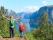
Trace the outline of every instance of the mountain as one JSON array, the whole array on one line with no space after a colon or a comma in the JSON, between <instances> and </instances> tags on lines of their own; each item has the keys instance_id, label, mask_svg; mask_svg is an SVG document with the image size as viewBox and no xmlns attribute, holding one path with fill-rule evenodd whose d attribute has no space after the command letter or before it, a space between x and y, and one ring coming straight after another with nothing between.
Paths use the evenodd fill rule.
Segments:
<instances>
[{"instance_id":1,"label":"mountain","mask_svg":"<svg viewBox=\"0 0 53 40\"><path fill-rule=\"evenodd\" d=\"M42 7L37 11L33 13L30 17L31 17L30 20L31 29L32 28L37 27L38 29L38 18L39 18L41 14L44 10L47 11L49 20L51 20L53 23L53 5L49 5L51 6L46 6Z\"/></svg>"},{"instance_id":2,"label":"mountain","mask_svg":"<svg viewBox=\"0 0 53 40\"><path fill-rule=\"evenodd\" d=\"M12 10L6 9L5 8L6 12L6 16L7 14L8 16L13 15L15 18L18 17L17 13Z\"/></svg>"},{"instance_id":3,"label":"mountain","mask_svg":"<svg viewBox=\"0 0 53 40\"><path fill-rule=\"evenodd\" d=\"M21 13L17 13L17 15L21 16L21 17L26 19L30 19L30 17L31 13L27 12L19 12Z\"/></svg>"},{"instance_id":4,"label":"mountain","mask_svg":"<svg viewBox=\"0 0 53 40\"><path fill-rule=\"evenodd\" d=\"M21 16L21 19L18 20L18 22L23 22L23 23L26 22L29 23L28 26L30 26L30 28L38 28L38 18L40 17L41 14L44 10L47 11L49 20L53 20L53 5L50 5L50 6L43 6L43 7L41 7L40 9L32 13L31 12L20 12L20 13L17 13L13 11L11 9L10 12L9 11L8 9L6 9L6 15L13 15L15 17ZM10 13L10 14L9 13ZM53 21L52 22L53 22Z\"/></svg>"}]
</instances>

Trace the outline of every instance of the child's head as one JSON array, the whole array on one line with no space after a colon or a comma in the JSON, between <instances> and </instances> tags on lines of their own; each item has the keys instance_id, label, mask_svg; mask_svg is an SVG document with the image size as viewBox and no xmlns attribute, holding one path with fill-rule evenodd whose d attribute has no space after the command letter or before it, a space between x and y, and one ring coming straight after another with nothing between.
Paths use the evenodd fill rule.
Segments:
<instances>
[{"instance_id":1,"label":"child's head","mask_svg":"<svg viewBox=\"0 0 53 40\"><path fill-rule=\"evenodd\" d=\"M20 22L21 25L24 23Z\"/></svg>"},{"instance_id":2,"label":"child's head","mask_svg":"<svg viewBox=\"0 0 53 40\"><path fill-rule=\"evenodd\" d=\"M10 16L10 19L13 19L13 16Z\"/></svg>"}]
</instances>

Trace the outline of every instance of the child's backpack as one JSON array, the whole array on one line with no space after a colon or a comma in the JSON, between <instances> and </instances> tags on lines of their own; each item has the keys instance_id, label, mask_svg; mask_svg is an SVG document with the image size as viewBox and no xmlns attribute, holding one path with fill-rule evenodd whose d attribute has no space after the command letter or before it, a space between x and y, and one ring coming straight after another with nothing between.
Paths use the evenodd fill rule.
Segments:
<instances>
[{"instance_id":1,"label":"child's backpack","mask_svg":"<svg viewBox=\"0 0 53 40\"><path fill-rule=\"evenodd\" d=\"M11 19L9 22L11 27L12 26L14 25L14 20Z\"/></svg>"},{"instance_id":2,"label":"child's backpack","mask_svg":"<svg viewBox=\"0 0 53 40\"><path fill-rule=\"evenodd\" d=\"M20 31L24 31L24 25L23 25L21 26L20 27Z\"/></svg>"}]
</instances>

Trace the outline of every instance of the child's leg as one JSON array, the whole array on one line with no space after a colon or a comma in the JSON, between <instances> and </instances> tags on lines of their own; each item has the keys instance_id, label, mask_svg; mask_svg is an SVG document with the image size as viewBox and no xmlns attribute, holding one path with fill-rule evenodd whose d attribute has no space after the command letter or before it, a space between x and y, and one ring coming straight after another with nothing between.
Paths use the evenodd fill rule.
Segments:
<instances>
[{"instance_id":1,"label":"child's leg","mask_svg":"<svg viewBox=\"0 0 53 40\"><path fill-rule=\"evenodd\" d=\"M23 36L23 31L22 33L22 38Z\"/></svg>"},{"instance_id":2,"label":"child's leg","mask_svg":"<svg viewBox=\"0 0 53 40\"><path fill-rule=\"evenodd\" d=\"M12 28L12 37L14 37L14 28Z\"/></svg>"},{"instance_id":3,"label":"child's leg","mask_svg":"<svg viewBox=\"0 0 53 40\"><path fill-rule=\"evenodd\" d=\"M10 31L10 39L12 36L12 29L10 28L9 27Z\"/></svg>"},{"instance_id":4,"label":"child's leg","mask_svg":"<svg viewBox=\"0 0 53 40\"><path fill-rule=\"evenodd\" d=\"M21 34L22 34L20 30L20 36L21 38Z\"/></svg>"},{"instance_id":5,"label":"child's leg","mask_svg":"<svg viewBox=\"0 0 53 40\"><path fill-rule=\"evenodd\" d=\"M20 37L23 37L23 32L20 31Z\"/></svg>"}]
</instances>

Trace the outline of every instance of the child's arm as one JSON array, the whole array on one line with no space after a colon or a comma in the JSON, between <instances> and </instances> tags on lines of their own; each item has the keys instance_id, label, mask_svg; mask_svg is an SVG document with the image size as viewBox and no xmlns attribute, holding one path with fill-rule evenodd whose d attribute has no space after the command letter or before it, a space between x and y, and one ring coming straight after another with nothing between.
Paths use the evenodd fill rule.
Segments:
<instances>
[{"instance_id":1,"label":"child's arm","mask_svg":"<svg viewBox=\"0 0 53 40\"><path fill-rule=\"evenodd\" d=\"M18 25L19 27L19 24L20 23L16 22Z\"/></svg>"},{"instance_id":2,"label":"child's arm","mask_svg":"<svg viewBox=\"0 0 53 40\"><path fill-rule=\"evenodd\" d=\"M21 18L22 17L18 17L13 20L17 20Z\"/></svg>"},{"instance_id":3,"label":"child's arm","mask_svg":"<svg viewBox=\"0 0 53 40\"><path fill-rule=\"evenodd\" d=\"M3 15L2 16L9 21L7 17Z\"/></svg>"}]
</instances>

